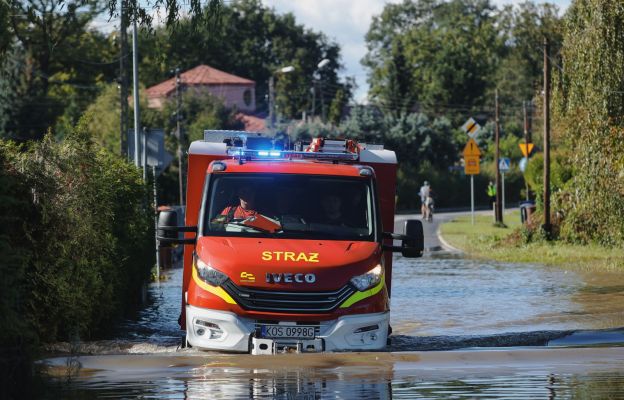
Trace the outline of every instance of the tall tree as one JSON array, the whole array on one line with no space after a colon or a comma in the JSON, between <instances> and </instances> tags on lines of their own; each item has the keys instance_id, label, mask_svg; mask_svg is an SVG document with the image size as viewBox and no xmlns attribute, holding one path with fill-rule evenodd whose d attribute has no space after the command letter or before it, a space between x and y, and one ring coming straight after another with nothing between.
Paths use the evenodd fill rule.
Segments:
<instances>
[{"instance_id":1,"label":"tall tree","mask_svg":"<svg viewBox=\"0 0 624 400\"><path fill-rule=\"evenodd\" d=\"M517 121L522 121L522 101L533 99L540 94L543 87L543 59L542 44L545 37L549 38L551 45L551 55L556 56L561 48L563 24L556 5L546 3L537 5L529 0L514 7L505 5L498 16L500 34L505 39L505 45L502 49L500 64L492 78L498 88L500 103L506 105L507 110L511 109ZM488 98L494 98L494 86L487 93Z\"/></svg>"},{"instance_id":2,"label":"tall tree","mask_svg":"<svg viewBox=\"0 0 624 400\"><path fill-rule=\"evenodd\" d=\"M95 0L86 1L80 0L67 1L59 0L13 0L8 3L10 12L8 30L15 51L22 51L11 56L13 66L17 65L21 71L20 80L25 83L26 89L21 99L21 104L14 104L14 138L24 140L34 138L41 138L48 128L54 126L57 118L68 110L66 125L75 123L81 112L93 98L97 88L94 84L98 79L110 79L114 76L115 52L110 52L111 44L106 36L98 32L88 30L88 24L102 8Z\"/></svg>"},{"instance_id":3,"label":"tall tree","mask_svg":"<svg viewBox=\"0 0 624 400\"><path fill-rule=\"evenodd\" d=\"M437 112L462 111L484 103L484 96L491 76L497 65L497 57L503 44L496 28L495 10L488 0L455 0L448 2L429 0L405 1L401 4L387 5L380 17L375 17L366 38L369 52L362 62L371 70L370 80L373 100L381 104L391 104L391 110L400 110L402 104L388 94L388 83L395 82L411 85L408 99L414 101L412 107L422 107L426 110Z\"/></svg>"}]
</instances>

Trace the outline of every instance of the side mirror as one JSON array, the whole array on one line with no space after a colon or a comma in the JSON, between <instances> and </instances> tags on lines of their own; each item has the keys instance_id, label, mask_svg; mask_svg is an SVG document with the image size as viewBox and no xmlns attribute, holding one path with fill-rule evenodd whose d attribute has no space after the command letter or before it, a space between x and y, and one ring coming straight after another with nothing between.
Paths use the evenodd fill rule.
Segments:
<instances>
[{"instance_id":1,"label":"side mirror","mask_svg":"<svg viewBox=\"0 0 624 400\"><path fill-rule=\"evenodd\" d=\"M193 244L196 238L179 238L178 233L181 232L197 232L197 227L191 226L192 227L181 226L177 226L177 215L176 211L170 210L166 210L159 213L158 218L157 238L159 242L159 247L168 247L172 244Z\"/></svg>"},{"instance_id":2,"label":"side mirror","mask_svg":"<svg viewBox=\"0 0 624 400\"><path fill-rule=\"evenodd\" d=\"M418 220L406 220L404 227L404 236L402 244L402 255L409 258L422 257L424 250L424 234L422 222Z\"/></svg>"},{"instance_id":3,"label":"side mirror","mask_svg":"<svg viewBox=\"0 0 624 400\"><path fill-rule=\"evenodd\" d=\"M385 238L402 241L401 246L390 246L384 245L383 250L395 252L401 252L404 257L411 258L422 257L424 250L424 234L422 222L418 220L406 220L404 228L404 234L384 233Z\"/></svg>"}]
</instances>

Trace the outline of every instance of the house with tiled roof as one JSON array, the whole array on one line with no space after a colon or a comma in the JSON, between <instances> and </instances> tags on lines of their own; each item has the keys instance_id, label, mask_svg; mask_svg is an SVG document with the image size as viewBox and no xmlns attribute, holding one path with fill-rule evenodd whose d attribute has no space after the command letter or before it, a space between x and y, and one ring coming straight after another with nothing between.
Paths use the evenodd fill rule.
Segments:
<instances>
[{"instance_id":1,"label":"house with tiled roof","mask_svg":"<svg viewBox=\"0 0 624 400\"><path fill-rule=\"evenodd\" d=\"M200 92L205 91L216 97L221 99L226 107L234 108L242 112L248 114L254 113L256 108L255 99L255 81L230 74L207 65L200 65L180 74L182 89L186 91L193 90ZM161 109L164 105L165 101L175 96L176 88L176 78L174 77L146 89L149 108Z\"/></svg>"}]
</instances>

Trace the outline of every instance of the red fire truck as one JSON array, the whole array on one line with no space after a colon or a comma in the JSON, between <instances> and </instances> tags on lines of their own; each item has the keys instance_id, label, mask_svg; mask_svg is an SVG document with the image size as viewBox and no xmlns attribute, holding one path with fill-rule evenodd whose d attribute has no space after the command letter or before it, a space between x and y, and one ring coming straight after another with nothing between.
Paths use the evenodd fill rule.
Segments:
<instances>
[{"instance_id":1,"label":"red fire truck","mask_svg":"<svg viewBox=\"0 0 624 400\"><path fill-rule=\"evenodd\" d=\"M175 211L162 211L159 216L159 240L161 245L184 244L184 253L181 328L186 330L186 344L200 349L269 354L288 351L307 352L384 349L389 333L389 302L392 272L392 252L401 252L404 257L421 257L423 250L423 234L421 221L414 220L405 222L404 234L394 234L395 191L397 163L395 153L380 146L360 144L350 140L332 140L316 139L309 145L298 150L277 150L273 139L255 133L232 131L205 131L205 140L193 142L189 148L185 227L177 226Z\"/></svg>"}]
</instances>

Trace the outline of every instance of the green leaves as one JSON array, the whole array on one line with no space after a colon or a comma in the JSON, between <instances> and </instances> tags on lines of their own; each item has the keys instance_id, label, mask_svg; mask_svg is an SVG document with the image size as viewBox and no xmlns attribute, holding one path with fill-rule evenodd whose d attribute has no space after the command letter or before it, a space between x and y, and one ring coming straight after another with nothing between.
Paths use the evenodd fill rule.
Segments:
<instances>
[{"instance_id":1,"label":"green leaves","mask_svg":"<svg viewBox=\"0 0 624 400\"><path fill-rule=\"evenodd\" d=\"M341 67L339 46L321 33L305 27L296 21L292 14L279 14L273 9L264 5L258 0L244 0L221 6L219 13L219 23L215 25L196 25L192 19L180 19L174 29L159 27L152 32L143 31L141 35L141 80L150 86L169 77L169 71L176 67L186 70L201 64L206 64L221 70L256 81L256 102L258 111L268 111L268 80L273 75L275 79L276 103L279 115L288 119L301 116L304 111L310 111L312 107L311 88L316 87L316 116L321 114L321 86L326 109L330 109L330 104L341 89L347 100L351 95L350 85L339 81L337 73ZM319 72L317 65L322 59L329 59L330 63ZM287 73L276 72L281 68L293 65L294 71Z\"/></svg>"},{"instance_id":2,"label":"green leaves","mask_svg":"<svg viewBox=\"0 0 624 400\"><path fill-rule=\"evenodd\" d=\"M399 5L388 5L380 17L375 19L367 36L369 54L362 62L372 70L371 91L374 99L392 112L398 113L424 106L426 110L444 110L448 105L469 107L482 102L489 78L495 66L494 57L502 45L495 27L496 21L492 14L493 10L488 1L460 1L442 2L422 0L413 2L405 2Z\"/></svg>"},{"instance_id":3,"label":"green leaves","mask_svg":"<svg viewBox=\"0 0 624 400\"><path fill-rule=\"evenodd\" d=\"M496 8L488 0L455 1L415 0L386 5L382 14L374 18L366 38L369 52L361 62L370 69L371 98L386 113L397 115L414 111L446 115L455 124L461 124L470 114L493 115L494 89L499 88L501 101L506 107L507 112L521 119L520 106L522 102L535 97L541 84L542 69L541 43L546 34L555 44L560 42L560 20L553 5L538 5L528 2L522 3L515 7ZM554 54L559 49L556 44Z\"/></svg>"},{"instance_id":4,"label":"green leaves","mask_svg":"<svg viewBox=\"0 0 624 400\"><path fill-rule=\"evenodd\" d=\"M6 196L12 200L6 202L1 215L2 226L7 227L12 214L3 212L13 209L14 214L19 216L20 224L11 223L12 230L0 233L0 248L16 247L11 277L18 283L11 291L0 291L0 306L12 296L20 298L16 310L20 310L20 320L31 324L26 330L46 341L67 340L74 336L82 337L99 336L126 309L137 303L139 288L149 274L153 261L153 229L152 210L145 206L148 192L137 169L123 160L94 145L86 128L87 122L83 120L62 142L58 142L49 134L41 141L20 149L6 142L0 142L0 161L4 162L0 179L11 182Z\"/></svg>"},{"instance_id":5,"label":"green leaves","mask_svg":"<svg viewBox=\"0 0 624 400\"><path fill-rule=\"evenodd\" d=\"M555 94L553 98L554 119L562 140L570 149L570 162L574 167L574 176L556 198L558 205L566 214L561 233L567 240L585 242L597 242L608 245L621 245L624 241L624 158L622 150L624 146L624 71L624 7L617 1L579 0L572 4L566 16L564 38L562 50L562 71L556 73Z\"/></svg>"}]
</instances>

